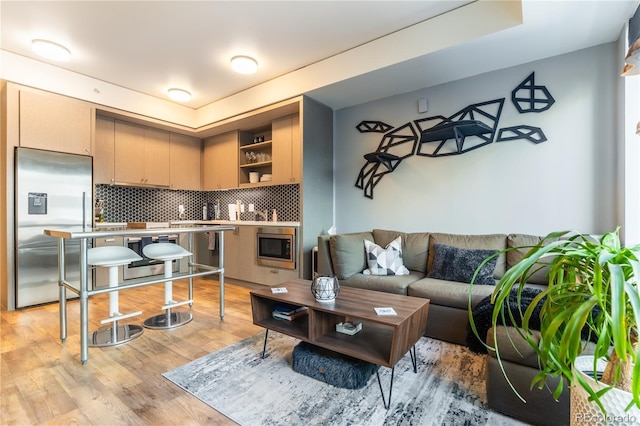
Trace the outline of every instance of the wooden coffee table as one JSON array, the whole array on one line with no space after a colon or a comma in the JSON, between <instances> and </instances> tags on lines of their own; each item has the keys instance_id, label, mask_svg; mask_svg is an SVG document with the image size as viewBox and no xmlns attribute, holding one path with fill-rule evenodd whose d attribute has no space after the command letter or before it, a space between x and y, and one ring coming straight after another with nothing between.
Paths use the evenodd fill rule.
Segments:
<instances>
[{"instance_id":1,"label":"wooden coffee table","mask_svg":"<svg viewBox=\"0 0 640 426\"><path fill-rule=\"evenodd\" d=\"M379 375L377 375L385 408L389 408L393 383L394 366L409 351L415 372L417 371L415 344L425 333L429 304L427 299L341 286L339 294L335 301L330 303L317 302L310 291L311 281L303 280L294 280L280 284L276 288L287 288L287 293L274 293L271 287L251 291L251 299L253 319L254 324L266 328L263 356L266 350L267 338L270 329L345 355L392 369L388 400L385 397ZM290 321L273 319L272 315L274 308L279 302L308 307L308 314ZM353 336L336 332L336 324L347 321L362 323L362 330ZM380 316L375 312L375 307L392 307L398 314L393 316Z\"/></svg>"}]
</instances>

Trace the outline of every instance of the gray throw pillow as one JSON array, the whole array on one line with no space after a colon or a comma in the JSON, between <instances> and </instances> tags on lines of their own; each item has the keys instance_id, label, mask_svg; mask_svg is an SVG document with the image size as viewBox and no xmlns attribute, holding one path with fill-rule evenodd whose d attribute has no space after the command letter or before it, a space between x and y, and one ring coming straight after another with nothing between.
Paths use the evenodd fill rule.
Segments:
<instances>
[{"instance_id":1,"label":"gray throw pillow","mask_svg":"<svg viewBox=\"0 0 640 426\"><path fill-rule=\"evenodd\" d=\"M437 243L433 245L434 251L434 257L431 270L427 273L427 277L457 282L470 283L477 268L479 267L483 260L497 252L496 250L476 249L464 249ZM487 285L495 285L495 281L493 277L495 266L496 268L497 257L495 257L483 265L476 278L474 284Z\"/></svg>"},{"instance_id":2,"label":"gray throw pillow","mask_svg":"<svg viewBox=\"0 0 640 426\"><path fill-rule=\"evenodd\" d=\"M359 233L341 234L331 236L329 242L330 254L334 272L336 276L339 280L346 279L358 273L360 273L367 267L367 263L365 253L363 249L363 240L366 239L372 240L374 235L370 232L363 232Z\"/></svg>"}]
</instances>

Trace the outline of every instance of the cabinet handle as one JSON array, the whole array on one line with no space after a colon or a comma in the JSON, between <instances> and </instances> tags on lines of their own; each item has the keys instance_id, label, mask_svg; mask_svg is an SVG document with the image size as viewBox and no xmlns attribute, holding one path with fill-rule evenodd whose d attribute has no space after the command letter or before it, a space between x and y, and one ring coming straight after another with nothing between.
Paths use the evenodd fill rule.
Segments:
<instances>
[{"instance_id":1,"label":"cabinet handle","mask_svg":"<svg viewBox=\"0 0 640 426\"><path fill-rule=\"evenodd\" d=\"M279 273L279 271L274 269L272 269L271 268L270 273L277 274Z\"/></svg>"},{"instance_id":2,"label":"cabinet handle","mask_svg":"<svg viewBox=\"0 0 640 426\"><path fill-rule=\"evenodd\" d=\"M115 240L115 238L107 238L106 237L105 242L114 242Z\"/></svg>"}]
</instances>

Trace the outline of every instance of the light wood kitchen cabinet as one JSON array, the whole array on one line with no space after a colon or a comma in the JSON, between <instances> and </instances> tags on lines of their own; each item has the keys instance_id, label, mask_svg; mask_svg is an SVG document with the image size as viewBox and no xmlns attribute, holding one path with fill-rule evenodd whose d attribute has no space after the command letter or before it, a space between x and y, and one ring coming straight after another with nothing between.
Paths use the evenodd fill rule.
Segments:
<instances>
[{"instance_id":1,"label":"light wood kitchen cabinet","mask_svg":"<svg viewBox=\"0 0 640 426\"><path fill-rule=\"evenodd\" d=\"M294 270L271 267L259 265L255 265L252 269L253 275L252 279L246 281L255 282L264 285L273 286L281 283L299 278L298 274L298 270Z\"/></svg>"},{"instance_id":2,"label":"light wood kitchen cabinet","mask_svg":"<svg viewBox=\"0 0 640 426\"><path fill-rule=\"evenodd\" d=\"M97 116L96 121L95 139L93 169L94 184L108 184L110 185L115 183L115 120L107 117Z\"/></svg>"},{"instance_id":3,"label":"light wood kitchen cabinet","mask_svg":"<svg viewBox=\"0 0 640 426\"><path fill-rule=\"evenodd\" d=\"M169 186L169 157L170 153L169 132L136 125L116 120L115 125L115 168L115 183L120 183L138 185Z\"/></svg>"},{"instance_id":4,"label":"light wood kitchen cabinet","mask_svg":"<svg viewBox=\"0 0 640 426\"><path fill-rule=\"evenodd\" d=\"M144 129L143 127L120 121L115 121L114 151L115 165L114 171L116 183L144 183L144 157L145 153L144 140Z\"/></svg>"},{"instance_id":5,"label":"light wood kitchen cabinet","mask_svg":"<svg viewBox=\"0 0 640 426\"><path fill-rule=\"evenodd\" d=\"M265 285L275 285L290 280L299 278L298 274L298 270L292 270L273 267L258 265L256 261L256 248L258 227L249 225L238 225L235 232L225 232L225 277Z\"/></svg>"},{"instance_id":6,"label":"light wood kitchen cabinet","mask_svg":"<svg viewBox=\"0 0 640 426\"><path fill-rule=\"evenodd\" d=\"M236 188L238 187L238 131L232 131L226 133L208 138L204 140L203 170L203 190L210 190Z\"/></svg>"},{"instance_id":7,"label":"light wood kitchen cabinet","mask_svg":"<svg viewBox=\"0 0 640 426\"><path fill-rule=\"evenodd\" d=\"M302 162L301 151L301 143L299 127L299 115L295 114L274 120L272 124L272 166L273 184L280 184L297 183L301 181L301 167Z\"/></svg>"},{"instance_id":8,"label":"light wood kitchen cabinet","mask_svg":"<svg viewBox=\"0 0 640 426\"><path fill-rule=\"evenodd\" d=\"M169 187L170 183L170 133L166 131L146 127L144 130L144 164L145 184L163 186Z\"/></svg>"},{"instance_id":9,"label":"light wood kitchen cabinet","mask_svg":"<svg viewBox=\"0 0 640 426\"><path fill-rule=\"evenodd\" d=\"M202 141L199 139L175 133L170 133L170 165L169 169L170 177L170 186L172 189L201 190L201 167Z\"/></svg>"},{"instance_id":10,"label":"light wood kitchen cabinet","mask_svg":"<svg viewBox=\"0 0 640 426\"><path fill-rule=\"evenodd\" d=\"M240 134L239 183L241 187L286 184L301 182L302 173L301 168L302 158L299 119L299 114L294 114L273 120L267 128L241 132ZM261 177L265 174L272 174L271 181L250 182L250 172L257 172ZM263 138L257 143L253 142L258 135ZM249 160L249 156L258 158Z\"/></svg>"},{"instance_id":11,"label":"light wood kitchen cabinet","mask_svg":"<svg viewBox=\"0 0 640 426\"><path fill-rule=\"evenodd\" d=\"M19 94L20 128L20 146L53 151L86 155L92 155L91 146L92 124L93 109L89 104L57 95L44 93L28 90L20 90Z\"/></svg>"},{"instance_id":12,"label":"light wood kitchen cabinet","mask_svg":"<svg viewBox=\"0 0 640 426\"><path fill-rule=\"evenodd\" d=\"M241 280L244 280L250 249L242 246L248 241L250 233L250 227L239 226L233 231L228 231L224 233L224 261L225 277Z\"/></svg>"}]
</instances>

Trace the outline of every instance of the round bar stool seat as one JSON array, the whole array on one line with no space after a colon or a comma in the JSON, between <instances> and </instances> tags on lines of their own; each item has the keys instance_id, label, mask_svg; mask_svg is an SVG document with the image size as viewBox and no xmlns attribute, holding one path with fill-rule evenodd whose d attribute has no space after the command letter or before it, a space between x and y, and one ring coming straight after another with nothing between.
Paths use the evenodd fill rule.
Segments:
<instances>
[{"instance_id":1,"label":"round bar stool seat","mask_svg":"<svg viewBox=\"0 0 640 426\"><path fill-rule=\"evenodd\" d=\"M165 304L162 308L166 312L146 319L143 324L145 327L153 329L169 329L184 325L193 319L191 312L172 312L172 308L186 304L192 303L192 299L181 302L177 302L173 300L172 289L172 280L165 281ZM164 278L172 278L172 261L176 260L193 254L177 244L171 243L154 243L143 246L143 253L147 258L164 261Z\"/></svg>"},{"instance_id":2,"label":"round bar stool seat","mask_svg":"<svg viewBox=\"0 0 640 426\"><path fill-rule=\"evenodd\" d=\"M101 321L102 324L110 322L110 326L100 328L92 333L89 337L89 346L94 347L101 347L117 345L130 341L142 335L143 329L141 326L132 324L118 324L119 320L142 314L141 310L128 314L123 314L119 313L118 291L109 292L109 317ZM136 261L143 259L133 251L126 247L118 246L104 246L89 249L87 255L87 263L93 266L109 268L109 287L117 287L119 283L118 278L118 267Z\"/></svg>"}]
</instances>

